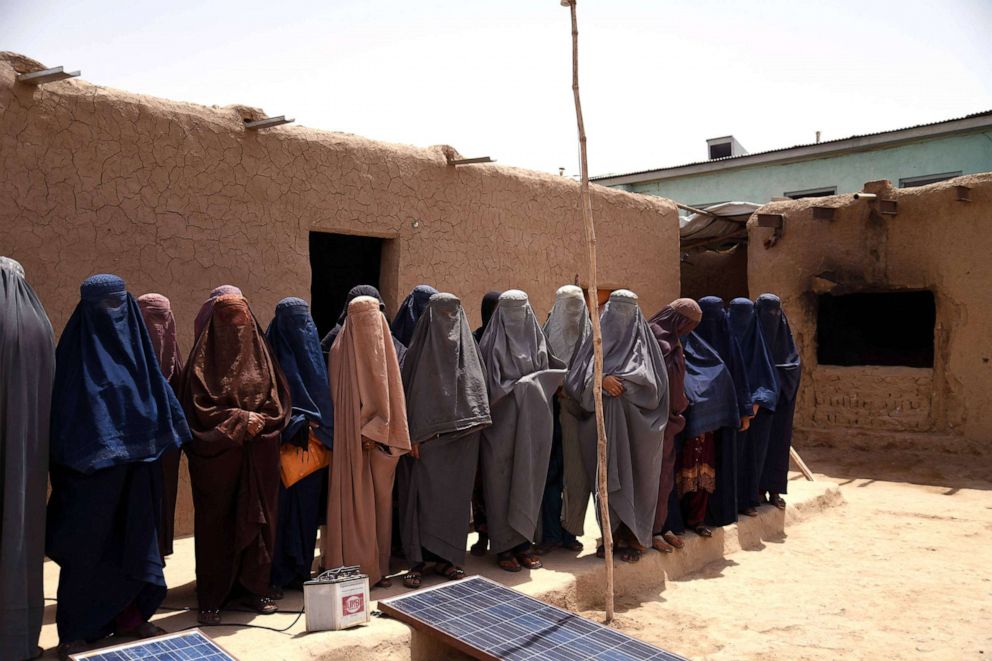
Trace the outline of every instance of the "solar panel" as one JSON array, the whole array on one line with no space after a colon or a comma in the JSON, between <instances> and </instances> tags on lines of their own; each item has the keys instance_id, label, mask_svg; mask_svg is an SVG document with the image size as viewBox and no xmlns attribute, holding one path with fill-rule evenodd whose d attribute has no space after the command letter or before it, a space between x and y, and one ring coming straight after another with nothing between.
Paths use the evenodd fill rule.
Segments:
<instances>
[{"instance_id":1,"label":"solar panel","mask_svg":"<svg viewBox=\"0 0 992 661\"><path fill-rule=\"evenodd\" d=\"M450 645L479 659L584 661L589 659L617 661L685 661L684 657L660 649L565 610L550 605L488 579L479 576L421 590L404 596L379 601L379 608L385 613L418 629L437 636Z\"/></svg>"},{"instance_id":2,"label":"solar panel","mask_svg":"<svg viewBox=\"0 0 992 661\"><path fill-rule=\"evenodd\" d=\"M237 659L225 651L198 629L190 630L146 639L71 656L72 661L237 661Z\"/></svg>"}]
</instances>

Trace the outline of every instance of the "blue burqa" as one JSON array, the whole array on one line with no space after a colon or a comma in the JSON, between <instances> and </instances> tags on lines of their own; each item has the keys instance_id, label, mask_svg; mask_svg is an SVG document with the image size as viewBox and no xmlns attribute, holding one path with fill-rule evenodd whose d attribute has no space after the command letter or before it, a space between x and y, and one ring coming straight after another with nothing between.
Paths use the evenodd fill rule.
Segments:
<instances>
[{"instance_id":1,"label":"blue burqa","mask_svg":"<svg viewBox=\"0 0 992 661\"><path fill-rule=\"evenodd\" d=\"M333 446L333 407L331 399L328 373L317 330L305 300L290 297L279 302L266 335L276 361L282 369L289 387L292 405L289 421L282 434L282 442L307 448L310 432L330 450ZM314 472L288 488L280 485L276 542L272 568L272 585L283 588L309 579L322 509L321 504L327 473L326 469Z\"/></svg>"},{"instance_id":2,"label":"blue burqa","mask_svg":"<svg viewBox=\"0 0 992 661\"><path fill-rule=\"evenodd\" d=\"M434 287L422 284L415 287L402 303L391 325L391 334L405 346L410 344L419 318L427 307L431 297L438 292Z\"/></svg>"},{"instance_id":3,"label":"blue burqa","mask_svg":"<svg viewBox=\"0 0 992 661\"><path fill-rule=\"evenodd\" d=\"M702 311L702 318L694 333L716 351L730 373L736 394L738 422L753 415L750 387L739 344L731 332L722 299L714 296L701 297L698 302ZM742 454L746 432L737 431L738 425L722 429L716 437L716 487L708 502L707 523L714 526L728 525L736 521L738 510L738 489L743 458Z\"/></svg>"},{"instance_id":4,"label":"blue burqa","mask_svg":"<svg viewBox=\"0 0 992 661\"><path fill-rule=\"evenodd\" d=\"M728 319L731 331L740 346L748 378L752 400L759 408L742 440L743 450L738 485L738 507L742 510L760 505L759 482L767 453L772 417L778 401L779 386L778 371L770 356L757 321L754 303L748 298L736 298L731 301L728 312Z\"/></svg>"},{"instance_id":5,"label":"blue burqa","mask_svg":"<svg viewBox=\"0 0 992 661\"><path fill-rule=\"evenodd\" d=\"M757 300L755 306L758 324L778 373L779 392L769 434L768 451L760 477L759 488L761 493L783 494L787 492L789 460L789 451L791 446L795 408L801 377L801 362L788 321L778 296L771 294L762 294Z\"/></svg>"},{"instance_id":6,"label":"blue burqa","mask_svg":"<svg viewBox=\"0 0 992 661\"><path fill-rule=\"evenodd\" d=\"M80 301L59 340L52 407L51 486L47 525L46 554L61 567L56 620L61 642L98 639L114 631L116 619L126 614L132 622L136 612L146 622L165 598L166 587L157 536L161 514L162 472L156 460L164 451L189 441L190 433L178 401L163 374L138 307L121 278L111 275L96 275L83 282Z\"/></svg>"}]
</instances>

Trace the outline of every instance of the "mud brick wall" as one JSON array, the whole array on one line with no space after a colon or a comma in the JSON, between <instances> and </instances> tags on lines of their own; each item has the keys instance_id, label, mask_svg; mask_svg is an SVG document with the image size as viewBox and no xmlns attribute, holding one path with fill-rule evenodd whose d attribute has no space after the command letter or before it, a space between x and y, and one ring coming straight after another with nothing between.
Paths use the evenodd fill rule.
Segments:
<instances>
[{"instance_id":1,"label":"mud brick wall","mask_svg":"<svg viewBox=\"0 0 992 661\"><path fill-rule=\"evenodd\" d=\"M42 64L12 52L0 55L0 253L20 260L59 334L78 300L80 282L93 273L110 272L124 277L132 293L160 292L172 300L182 348L190 349L194 314L213 287L227 282L242 288L263 325L267 325L280 298L292 295L310 299L309 231L364 235L387 239L379 284L391 314L413 286L425 282L460 295L473 325L479 322L479 300L488 289L526 289L540 319L549 311L558 287L586 274L587 252L581 220L578 183L568 178L497 165L448 167L450 147L414 148L293 125L257 132L245 131L244 120L264 117L263 110L243 107L218 108L153 98L102 87L77 79L35 87L15 82L16 73L42 69ZM646 316L679 295L678 213L671 201L593 186L601 287L627 287L639 293ZM182 533L192 530L188 486L182 486L177 528Z\"/></svg>"},{"instance_id":2,"label":"mud brick wall","mask_svg":"<svg viewBox=\"0 0 992 661\"><path fill-rule=\"evenodd\" d=\"M797 409L797 439L805 432L814 433L821 439L832 429L839 444L851 430L868 429L877 432L879 441L889 432L921 433L969 442L966 446L992 452L992 258L992 172L962 177L924 187L897 189L885 181L867 183L864 190L896 205L893 213L883 213L879 201L855 200L849 195L769 203L755 214L781 214L784 218L783 236L772 248L763 245L775 230L758 226L756 215L749 222L749 290L751 297L770 291L780 295L799 345L804 366L803 383ZM818 294L902 290L932 290L936 306L933 370L817 365L816 324ZM812 218L814 205L834 208L832 220ZM868 437L858 433L859 443Z\"/></svg>"},{"instance_id":3,"label":"mud brick wall","mask_svg":"<svg viewBox=\"0 0 992 661\"><path fill-rule=\"evenodd\" d=\"M804 406L801 411L800 424L819 427L830 426L899 431L926 431L932 428L932 413L931 402L934 371L927 369L881 367L840 367L818 366L813 388L808 389L808 396L812 396L814 406Z\"/></svg>"}]
</instances>

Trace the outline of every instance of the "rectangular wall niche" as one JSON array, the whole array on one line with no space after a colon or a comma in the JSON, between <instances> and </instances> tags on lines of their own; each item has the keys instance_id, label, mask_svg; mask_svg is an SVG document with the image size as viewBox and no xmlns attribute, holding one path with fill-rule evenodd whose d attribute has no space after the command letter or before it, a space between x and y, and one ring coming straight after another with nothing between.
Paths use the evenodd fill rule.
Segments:
<instances>
[{"instance_id":1,"label":"rectangular wall niche","mask_svg":"<svg viewBox=\"0 0 992 661\"><path fill-rule=\"evenodd\" d=\"M817 337L817 355L819 364L843 366L902 366L918 368L932 368L934 360L935 299L932 291L892 291L836 295L826 294L818 296Z\"/></svg>"}]
</instances>

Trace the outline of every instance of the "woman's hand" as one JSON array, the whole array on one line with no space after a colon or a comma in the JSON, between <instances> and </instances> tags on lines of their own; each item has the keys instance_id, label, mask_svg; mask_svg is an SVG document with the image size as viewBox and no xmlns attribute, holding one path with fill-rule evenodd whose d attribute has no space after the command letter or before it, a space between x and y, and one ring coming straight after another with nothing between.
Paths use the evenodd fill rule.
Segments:
<instances>
[{"instance_id":1,"label":"woman's hand","mask_svg":"<svg viewBox=\"0 0 992 661\"><path fill-rule=\"evenodd\" d=\"M752 405L753 416L756 416L759 410L760 406L757 402Z\"/></svg>"},{"instance_id":2,"label":"woman's hand","mask_svg":"<svg viewBox=\"0 0 992 661\"><path fill-rule=\"evenodd\" d=\"M603 389L612 397L618 397L622 395L625 390L621 380L617 377L613 375L608 375L603 378Z\"/></svg>"},{"instance_id":3,"label":"woman's hand","mask_svg":"<svg viewBox=\"0 0 992 661\"><path fill-rule=\"evenodd\" d=\"M747 416L742 418L741 417L740 426L738 431L743 432L748 430L750 426L751 422L752 416Z\"/></svg>"},{"instance_id":4,"label":"woman's hand","mask_svg":"<svg viewBox=\"0 0 992 661\"><path fill-rule=\"evenodd\" d=\"M248 412L248 418L247 431L250 438L256 437L264 428L264 419L262 415L254 412Z\"/></svg>"},{"instance_id":5,"label":"woman's hand","mask_svg":"<svg viewBox=\"0 0 992 661\"><path fill-rule=\"evenodd\" d=\"M411 447L411 455L415 460L419 460L421 455L420 452L420 447L421 443L414 443Z\"/></svg>"}]
</instances>

